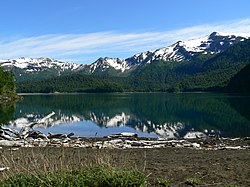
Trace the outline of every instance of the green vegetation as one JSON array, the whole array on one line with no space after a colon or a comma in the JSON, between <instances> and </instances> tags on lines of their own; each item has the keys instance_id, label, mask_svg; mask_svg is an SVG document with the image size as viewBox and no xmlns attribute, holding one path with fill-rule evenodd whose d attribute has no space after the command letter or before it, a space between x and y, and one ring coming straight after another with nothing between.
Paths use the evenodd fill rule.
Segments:
<instances>
[{"instance_id":1,"label":"green vegetation","mask_svg":"<svg viewBox=\"0 0 250 187\"><path fill-rule=\"evenodd\" d=\"M155 185L165 186L166 187L170 186L171 182L169 179L159 178L157 178L155 183L157 184Z\"/></svg>"},{"instance_id":2,"label":"green vegetation","mask_svg":"<svg viewBox=\"0 0 250 187\"><path fill-rule=\"evenodd\" d=\"M47 186L56 187L60 186L71 187L69 186L76 187L105 187L103 186L112 187L118 187L116 186L125 187L137 187L144 185L146 181L146 176L141 172L131 169L120 169L109 167L90 167L88 168L76 169L61 171L33 174L19 174L15 176L10 177L5 180L0 182L0 186L25 187L31 187L36 186L43 187Z\"/></svg>"},{"instance_id":3,"label":"green vegetation","mask_svg":"<svg viewBox=\"0 0 250 187\"><path fill-rule=\"evenodd\" d=\"M97 166L95 167L87 167L79 169L64 170L58 171L52 171L41 173L22 173L11 176L3 180L0 180L0 187L33 187L35 186L44 187L50 186L51 187L107 187L138 187L147 186L147 178L144 173L134 169L126 169L116 168L108 166ZM170 180L161 178L157 178L154 185L167 187L171 186ZM196 178L188 178L184 183L189 186L199 186L201 183L200 179ZM239 187L238 185L230 184L229 185L225 185L225 187Z\"/></svg>"},{"instance_id":4,"label":"green vegetation","mask_svg":"<svg viewBox=\"0 0 250 187\"><path fill-rule=\"evenodd\" d=\"M186 178L185 184L193 186L198 185L201 183L200 179L196 178L188 178L187 180Z\"/></svg>"},{"instance_id":5,"label":"green vegetation","mask_svg":"<svg viewBox=\"0 0 250 187\"><path fill-rule=\"evenodd\" d=\"M32 92L43 93L64 92L96 92L94 93L103 92L120 92L122 91L122 87L117 84L112 82L106 81L102 78L95 78L87 75L79 74L71 74L73 75L57 77L52 79L48 79L37 81L26 81L18 84L17 92L27 92L34 93Z\"/></svg>"},{"instance_id":6,"label":"green vegetation","mask_svg":"<svg viewBox=\"0 0 250 187\"><path fill-rule=\"evenodd\" d=\"M5 102L10 102L17 99L18 97L15 92L16 86L15 87L14 77L12 73L5 71L0 67L0 103Z\"/></svg>"},{"instance_id":7,"label":"green vegetation","mask_svg":"<svg viewBox=\"0 0 250 187\"><path fill-rule=\"evenodd\" d=\"M13 80L13 74L9 72L5 71L0 67L0 93L1 95L13 93L15 90L15 84Z\"/></svg>"}]
</instances>

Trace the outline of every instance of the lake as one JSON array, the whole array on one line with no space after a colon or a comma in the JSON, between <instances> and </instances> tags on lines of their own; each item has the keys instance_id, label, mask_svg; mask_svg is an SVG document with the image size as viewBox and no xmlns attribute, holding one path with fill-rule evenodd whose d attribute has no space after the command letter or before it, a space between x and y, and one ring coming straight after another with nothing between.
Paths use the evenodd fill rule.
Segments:
<instances>
[{"instance_id":1,"label":"lake","mask_svg":"<svg viewBox=\"0 0 250 187\"><path fill-rule=\"evenodd\" d=\"M199 131L204 132L204 130L219 132L223 137L243 137L250 136L250 96L203 93L183 93L179 94L161 93L122 93L120 94L83 94L53 95L49 94L45 95L24 95L24 100L19 102L14 106L6 106L0 105L0 123L18 129L32 121L36 121L54 111L55 115L50 118L46 123L35 127L35 129L39 130L47 134L48 132L55 133L67 133L74 132L76 136L87 137L102 137L111 134L123 132L135 132L141 137L162 137L166 138L179 137L183 137L188 131Z\"/></svg>"}]
</instances>

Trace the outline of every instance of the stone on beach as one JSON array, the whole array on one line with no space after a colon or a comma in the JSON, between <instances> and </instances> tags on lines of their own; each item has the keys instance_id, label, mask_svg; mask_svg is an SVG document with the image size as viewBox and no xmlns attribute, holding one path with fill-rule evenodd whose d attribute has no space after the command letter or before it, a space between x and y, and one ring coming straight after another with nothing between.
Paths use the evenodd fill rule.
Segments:
<instances>
[{"instance_id":1,"label":"stone on beach","mask_svg":"<svg viewBox=\"0 0 250 187\"><path fill-rule=\"evenodd\" d=\"M184 139L198 139L196 138L200 139L202 139L205 138L203 139L207 138L207 135L205 133L197 131L191 131L193 132L188 132L184 137Z\"/></svg>"},{"instance_id":2,"label":"stone on beach","mask_svg":"<svg viewBox=\"0 0 250 187\"><path fill-rule=\"evenodd\" d=\"M121 132L123 133L116 134L112 134L106 137L110 138L136 138L139 136L135 133L129 132Z\"/></svg>"},{"instance_id":3,"label":"stone on beach","mask_svg":"<svg viewBox=\"0 0 250 187\"><path fill-rule=\"evenodd\" d=\"M0 167L0 172L1 172L11 169L9 167Z\"/></svg>"},{"instance_id":4,"label":"stone on beach","mask_svg":"<svg viewBox=\"0 0 250 187\"><path fill-rule=\"evenodd\" d=\"M0 145L3 146L21 146L22 144L22 142L13 140L0 140Z\"/></svg>"},{"instance_id":5,"label":"stone on beach","mask_svg":"<svg viewBox=\"0 0 250 187\"><path fill-rule=\"evenodd\" d=\"M11 136L3 130L0 130L0 138L7 140L13 140L13 137Z\"/></svg>"}]
</instances>

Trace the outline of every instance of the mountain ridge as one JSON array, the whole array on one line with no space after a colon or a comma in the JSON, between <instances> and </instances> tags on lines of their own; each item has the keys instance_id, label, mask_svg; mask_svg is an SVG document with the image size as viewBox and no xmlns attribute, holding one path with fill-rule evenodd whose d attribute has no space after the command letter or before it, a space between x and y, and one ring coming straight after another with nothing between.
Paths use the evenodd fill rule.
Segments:
<instances>
[{"instance_id":1,"label":"mountain ridge","mask_svg":"<svg viewBox=\"0 0 250 187\"><path fill-rule=\"evenodd\" d=\"M71 62L64 62L56 60L49 58L27 58L23 57L15 59L4 60L0 60L0 65L6 69L14 72L18 72L20 77L20 70L22 70L26 73L33 73L44 71L48 69L55 69L58 75L66 71L78 71L82 72L86 74L95 75L103 74L113 68L113 74L117 75L129 73L136 69L140 66L144 66L145 64L149 64L155 61L177 61L175 62L189 61L195 56L201 53L206 55L207 54L216 54L222 52L230 46L234 44L245 40L249 38L245 36L229 35L221 34L217 32L214 32L207 36L195 39L184 41L178 41L171 45L157 49L153 51L149 51L138 53L132 56L125 59L120 58L102 57L98 59L94 62L90 64L78 64ZM17 79L19 77L16 75Z\"/></svg>"},{"instance_id":2,"label":"mountain ridge","mask_svg":"<svg viewBox=\"0 0 250 187\"><path fill-rule=\"evenodd\" d=\"M106 71L110 67L120 71L124 72L145 64L149 64L155 61L175 61L179 62L184 61L189 61L195 56L201 53L206 54L213 54L222 52L230 46L237 43L248 39L248 37L244 37L233 35L222 35L217 32L214 32L209 35L201 38L184 41L179 41L169 46L160 48L153 51L148 51L136 54L132 56L125 59L117 58L108 58L110 57L101 58L89 65L91 70L90 71L92 75L96 70L100 72L97 67L102 68L101 71L102 72ZM99 65L104 63L104 66Z\"/></svg>"}]
</instances>

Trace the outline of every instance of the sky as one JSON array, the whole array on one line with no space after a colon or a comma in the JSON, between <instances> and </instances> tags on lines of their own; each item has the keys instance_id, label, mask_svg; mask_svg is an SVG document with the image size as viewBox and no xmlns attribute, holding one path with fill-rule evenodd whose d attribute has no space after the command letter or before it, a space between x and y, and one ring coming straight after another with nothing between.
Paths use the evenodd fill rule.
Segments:
<instances>
[{"instance_id":1,"label":"sky","mask_svg":"<svg viewBox=\"0 0 250 187\"><path fill-rule=\"evenodd\" d=\"M44 57L54 58L58 60L75 62L81 64L88 64L93 62L100 57L113 57L126 58L138 53L167 46L181 40L187 40L205 36L215 31L223 33L250 35L250 0L131 0L21 0L2 0L0 3L0 59L10 59L22 57L29 57L33 58Z\"/></svg>"}]
</instances>

